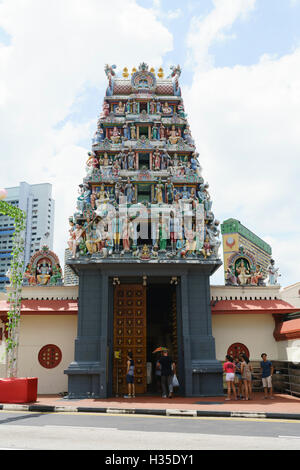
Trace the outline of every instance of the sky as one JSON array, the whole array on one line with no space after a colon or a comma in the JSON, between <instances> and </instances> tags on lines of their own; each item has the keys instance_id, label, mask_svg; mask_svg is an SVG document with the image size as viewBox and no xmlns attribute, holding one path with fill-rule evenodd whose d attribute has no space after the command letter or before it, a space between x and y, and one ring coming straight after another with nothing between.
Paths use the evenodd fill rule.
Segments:
<instances>
[{"instance_id":1,"label":"sky","mask_svg":"<svg viewBox=\"0 0 300 470\"><path fill-rule=\"evenodd\" d=\"M63 264L68 232L68 218L75 210L78 186L85 175L85 164L107 85L104 67L106 63L117 65L117 73L121 74L124 67L137 67L143 61L157 69L162 66L167 76L170 66L180 64L182 71L180 81L185 108L198 151L205 181L209 183L215 217L222 222L232 216L272 246L273 256L281 274L280 284L286 286L300 281L300 198L299 194L300 144L300 0L127 0L0 0L0 188L18 185L22 181L34 184L47 182L53 184L53 196L56 202L54 249ZM223 284L223 268L212 275L211 284Z\"/></svg>"}]
</instances>

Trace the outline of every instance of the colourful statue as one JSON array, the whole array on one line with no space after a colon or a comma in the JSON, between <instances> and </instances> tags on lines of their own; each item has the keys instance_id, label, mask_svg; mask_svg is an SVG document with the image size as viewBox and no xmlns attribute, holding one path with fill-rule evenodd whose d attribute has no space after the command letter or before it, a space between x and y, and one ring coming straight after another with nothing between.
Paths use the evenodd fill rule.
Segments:
<instances>
[{"instance_id":1,"label":"colourful statue","mask_svg":"<svg viewBox=\"0 0 300 470\"><path fill-rule=\"evenodd\" d=\"M142 62L138 70L134 67L130 79L128 69L124 69L123 78L117 78L114 66L106 65L105 70L109 83L101 112L86 163L86 174L77 194L77 211L73 214L68 243L73 258L80 256L118 257L125 253L127 258L133 256L148 260L149 253L146 248L152 243L152 258L162 259L175 256L176 251L183 258L188 255L214 258L218 257L217 249L219 245L217 238L219 231L211 210L212 204L207 186L200 174L201 169L198 160L198 156L187 121L178 81L181 71L179 66L172 67L170 77L163 79ZM151 222L151 226L146 244L138 231L138 221L128 217L124 219L120 214L122 208L143 207L149 216L153 202L158 213ZM179 212L187 209L191 218L187 233L183 232ZM166 225L158 221L165 209L164 204L168 204L167 210L173 209L172 215ZM171 244L167 243L167 233L169 229ZM201 210L200 221L196 221L200 206ZM193 236L192 227L197 227Z\"/></svg>"},{"instance_id":2,"label":"colourful statue","mask_svg":"<svg viewBox=\"0 0 300 470\"><path fill-rule=\"evenodd\" d=\"M170 178L168 178L166 185L166 201L168 204L172 204L174 199L174 186Z\"/></svg>"},{"instance_id":3,"label":"colourful statue","mask_svg":"<svg viewBox=\"0 0 300 470\"><path fill-rule=\"evenodd\" d=\"M153 156L154 156L154 170L160 170L161 161L160 152L158 149L156 149Z\"/></svg>"},{"instance_id":4,"label":"colourful statue","mask_svg":"<svg viewBox=\"0 0 300 470\"><path fill-rule=\"evenodd\" d=\"M247 284L250 277L251 277L249 269L245 266L245 263L243 259L242 259L239 265L239 266L236 267L236 270L238 274L238 280L241 285L243 285Z\"/></svg>"},{"instance_id":5,"label":"colourful statue","mask_svg":"<svg viewBox=\"0 0 300 470\"><path fill-rule=\"evenodd\" d=\"M156 186L156 202L159 204L163 203L163 191L164 187L161 181L161 179L159 179L159 181Z\"/></svg>"},{"instance_id":6,"label":"colourful statue","mask_svg":"<svg viewBox=\"0 0 300 470\"><path fill-rule=\"evenodd\" d=\"M202 253L205 259L208 257L210 257L212 253L211 249L211 245L210 245L208 237L206 237L205 240L204 245L203 243Z\"/></svg>"},{"instance_id":7,"label":"colourful statue","mask_svg":"<svg viewBox=\"0 0 300 470\"><path fill-rule=\"evenodd\" d=\"M269 276L268 281L269 285L277 285L277 281L279 276L280 276L279 272L279 268L275 268L275 262L272 258L270 261L270 263L267 269L268 275Z\"/></svg>"},{"instance_id":8,"label":"colourful statue","mask_svg":"<svg viewBox=\"0 0 300 470\"><path fill-rule=\"evenodd\" d=\"M252 272L251 277L250 284L253 285L257 285L261 284L263 277L263 275L261 269L259 265L257 265L254 272Z\"/></svg>"},{"instance_id":9,"label":"colourful statue","mask_svg":"<svg viewBox=\"0 0 300 470\"><path fill-rule=\"evenodd\" d=\"M115 110L115 114L120 115L121 113L121 115L125 113L125 104L124 104L120 101L118 105L116 106Z\"/></svg>"},{"instance_id":10,"label":"colourful statue","mask_svg":"<svg viewBox=\"0 0 300 470\"><path fill-rule=\"evenodd\" d=\"M172 109L168 104L168 102L165 102L162 106L162 113L165 114L170 114L172 113Z\"/></svg>"}]
</instances>

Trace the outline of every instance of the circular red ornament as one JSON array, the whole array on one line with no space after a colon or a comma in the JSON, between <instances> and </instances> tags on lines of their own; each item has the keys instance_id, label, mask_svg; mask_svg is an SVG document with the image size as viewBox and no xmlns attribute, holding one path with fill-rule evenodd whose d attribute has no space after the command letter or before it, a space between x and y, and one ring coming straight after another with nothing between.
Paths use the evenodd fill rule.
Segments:
<instances>
[{"instance_id":1,"label":"circular red ornament","mask_svg":"<svg viewBox=\"0 0 300 470\"><path fill-rule=\"evenodd\" d=\"M51 344L48 344L41 348L38 355L38 359L41 366L45 368L50 369L57 367L61 361L62 357L62 353L59 347L55 345Z\"/></svg>"},{"instance_id":2,"label":"circular red ornament","mask_svg":"<svg viewBox=\"0 0 300 470\"><path fill-rule=\"evenodd\" d=\"M228 348L227 355L229 355L233 357L234 358L239 357L240 354L247 354L245 355L249 358L250 356L248 348L243 344L241 343L234 343Z\"/></svg>"}]
</instances>

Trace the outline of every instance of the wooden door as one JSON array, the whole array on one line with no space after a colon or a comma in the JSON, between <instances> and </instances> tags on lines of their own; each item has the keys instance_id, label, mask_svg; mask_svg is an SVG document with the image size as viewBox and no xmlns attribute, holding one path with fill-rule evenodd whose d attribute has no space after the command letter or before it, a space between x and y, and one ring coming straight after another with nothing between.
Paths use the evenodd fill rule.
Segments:
<instances>
[{"instance_id":1,"label":"wooden door","mask_svg":"<svg viewBox=\"0 0 300 470\"><path fill-rule=\"evenodd\" d=\"M138 284L123 285L115 286L114 295L114 352L120 352L120 359L114 358L113 387L114 394L118 393L119 395L127 393L126 374L126 370L127 356L128 352L132 352L135 365L135 390L136 394L141 394L146 393L147 389L146 356L146 288Z\"/></svg>"}]
</instances>

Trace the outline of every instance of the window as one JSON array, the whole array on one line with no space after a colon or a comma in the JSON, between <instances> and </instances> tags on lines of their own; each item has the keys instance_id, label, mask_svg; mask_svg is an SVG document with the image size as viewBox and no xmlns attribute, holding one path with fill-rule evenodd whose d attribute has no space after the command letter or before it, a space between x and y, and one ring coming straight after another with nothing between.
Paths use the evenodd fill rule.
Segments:
<instances>
[{"instance_id":1,"label":"window","mask_svg":"<svg viewBox=\"0 0 300 470\"><path fill-rule=\"evenodd\" d=\"M246 355L249 359L250 355L248 348L243 344L241 343L234 343L228 348L227 353L229 355L233 357L233 358L237 357L241 354L246 354Z\"/></svg>"}]
</instances>

